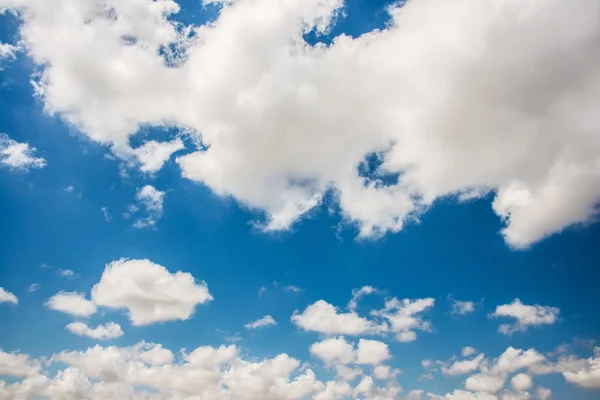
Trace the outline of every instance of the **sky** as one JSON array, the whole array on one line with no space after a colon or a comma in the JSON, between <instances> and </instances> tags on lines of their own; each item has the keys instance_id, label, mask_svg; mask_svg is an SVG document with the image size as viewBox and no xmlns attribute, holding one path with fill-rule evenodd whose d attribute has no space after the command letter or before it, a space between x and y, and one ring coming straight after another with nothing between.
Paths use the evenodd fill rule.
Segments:
<instances>
[{"instance_id":1,"label":"sky","mask_svg":"<svg viewBox=\"0 0 600 400\"><path fill-rule=\"evenodd\" d=\"M583 0L406 0L0 0L0 399L361 400L589 400L600 398L600 258L597 213L600 197L600 24L600 3Z\"/></svg>"}]
</instances>

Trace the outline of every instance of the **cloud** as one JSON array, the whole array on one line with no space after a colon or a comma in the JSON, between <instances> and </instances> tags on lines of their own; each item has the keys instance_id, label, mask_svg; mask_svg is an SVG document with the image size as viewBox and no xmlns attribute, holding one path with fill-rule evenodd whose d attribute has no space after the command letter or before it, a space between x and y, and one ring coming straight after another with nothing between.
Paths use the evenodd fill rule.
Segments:
<instances>
[{"instance_id":1,"label":"cloud","mask_svg":"<svg viewBox=\"0 0 600 400\"><path fill-rule=\"evenodd\" d=\"M7 303L18 304L18 298L12 293L5 290L4 288L0 287L0 303Z\"/></svg>"},{"instance_id":2,"label":"cloud","mask_svg":"<svg viewBox=\"0 0 600 400\"><path fill-rule=\"evenodd\" d=\"M357 353L357 357L356 364L366 364L374 366L378 365L392 357L390 356L388 345L382 342L373 340L364 339L360 339L358 344Z\"/></svg>"},{"instance_id":3,"label":"cloud","mask_svg":"<svg viewBox=\"0 0 600 400\"><path fill-rule=\"evenodd\" d=\"M354 312L340 313L337 308L323 300L320 300L309 306L301 313L296 310L290 320L300 328L307 331L315 331L321 333L332 335L342 334L343 335L361 335L373 332L376 328L372 322Z\"/></svg>"},{"instance_id":4,"label":"cloud","mask_svg":"<svg viewBox=\"0 0 600 400\"><path fill-rule=\"evenodd\" d=\"M8 43L4 43L0 42L0 61L7 60L13 60L17 57L15 53L20 50L19 47ZM2 68L0 64L0 66L0 71Z\"/></svg>"},{"instance_id":5,"label":"cloud","mask_svg":"<svg viewBox=\"0 0 600 400\"><path fill-rule=\"evenodd\" d=\"M298 293L302 292L302 289L296 286L292 285L288 285L283 288L283 290L287 292Z\"/></svg>"},{"instance_id":6,"label":"cloud","mask_svg":"<svg viewBox=\"0 0 600 400\"><path fill-rule=\"evenodd\" d=\"M46 161L45 159L34 156L36 149L32 147L30 147L28 143L20 143L15 141L5 134L0 134L0 165L7 167L14 170L18 170L27 171L31 169L39 169L46 166Z\"/></svg>"},{"instance_id":7,"label":"cloud","mask_svg":"<svg viewBox=\"0 0 600 400\"><path fill-rule=\"evenodd\" d=\"M139 228L152 227L156 225L157 221L161 218L163 210L163 205L165 193L157 189L150 185L146 185L139 189L136 194L136 200L142 204L145 208L148 216L137 220L134 224L134 227Z\"/></svg>"},{"instance_id":8,"label":"cloud","mask_svg":"<svg viewBox=\"0 0 600 400\"><path fill-rule=\"evenodd\" d=\"M101 210L103 214L103 216L106 222L110 222L112 220L112 216L109 211L108 208L109 207L102 207Z\"/></svg>"},{"instance_id":9,"label":"cloud","mask_svg":"<svg viewBox=\"0 0 600 400\"><path fill-rule=\"evenodd\" d=\"M357 308L359 300L366 295L369 295L373 293L377 293L378 291L377 289L371 286L364 286L359 289L353 289L352 292L352 298L348 304L348 309L353 310Z\"/></svg>"},{"instance_id":10,"label":"cloud","mask_svg":"<svg viewBox=\"0 0 600 400\"><path fill-rule=\"evenodd\" d=\"M346 365L355 361L356 356L353 343L348 342L341 336L336 338L331 338L312 344L309 349L311 354L319 358L328 366Z\"/></svg>"},{"instance_id":11,"label":"cloud","mask_svg":"<svg viewBox=\"0 0 600 400\"><path fill-rule=\"evenodd\" d=\"M102 325L92 328L85 323L81 322L74 322L68 324L65 328L70 331L70 332L79 336L87 336L99 340L105 340L117 338L124 334L122 330L120 325L113 322L109 322Z\"/></svg>"},{"instance_id":12,"label":"cloud","mask_svg":"<svg viewBox=\"0 0 600 400\"><path fill-rule=\"evenodd\" d=\"M469 346L465 346L461 351L461 355L464 357L467 357L475 354L478 351L474 348Z\"/></svg>"},{"instance_id":13,"label":"cloud","mask_svg":"<svg viewBox=\"0 0 600 400\"><path fill-rule=\"evenodd\" d=\"M177 320L186 320L192 317L198 304L205 304L213 299L205 282L198 281L189 273L179 271L175 273L171 273L164 267L146 259L140 260L133 260L121 259L107 264L100 280L92 289L92 300L97 304L104 307L126 309L133 325L147 325L155 323Z\"/></svg>"},{"instance_id":14,"label":"cloud","mask_svg":"<svg viewBox=\"0 0 600 400\"><path fill-rule=\"evenodd\" d=\"M95 303L85 298L85 293L69 292L61 292L53 296L46 302L46 306L51 309L72 315L78 317L88 317L92 315L97 311L97 307Z\"/></svg>"},{"instance_id":15,"label":"cloud","mask_svg":"<svg viewBox=\"0 0 600 400\"><path fill-rule=\"evenodd\" d=\"M529 375L522 373L520 373L516 375L511 379L511 384L514 389L519 392L530 390L533 384L532 379Z\"/></svg>"},{"instance_id":16,"label":"cloud","mask_svg":"<svg viewBox=\"0 0 600 400\"><path fill-rule=\"evenodd\" d=\"M416 330L427 331L431 331L431 325L428 321L424 320L420 314L426 311L434 306L435 300L431 298L417 299L404 299L400 301L396 298L385 301L385 308L381 310L376 310L371 312L372 315L381 317L387 320L390 325L388 329L396 335L396 340L403 342L408 342L416 340L417 336Z\"/></svg>"},{"instance_id":17,"label":"cloud","mask_svg":"<svg viewBox=\"0 0 600 400\"><path fill-rule=\"evenodd\" d=\"M33 292L37 291L40 287L40 284L36 283L32 283L28 288L28 291L32 293Z\"/></svg>"},{"instance_id":18,"label":"cloud","mask_svg":"<svg viewBox=\"0 0 600 400\"><path fill-rule=\"evenodd\" d=\"M450 367L442 367L442 373L445 375L463 375L472 372L476 370L481 366L484 359L484 354L482 353L472 359L468 360L457 361L453 363Z\"/></svg>"},{"instance_id":19,"label":"cloud","mask_svg":"<svg viewBox=\"0 0 600 400\"><path fill-rule=\"evenodd\" d=\"M268 0L227 2L214 24L184 28L173 20L180 7L173 1L106 0L112 14L108 17L96 3L65 0L57 8L41 0L4 0L3 5L19 12L24 22L19 29L27 53L42 72L34 85L49 113L55 113L96 141L113 146L116 153L127 153L130 137L146 126L174 126L195 131L204 145L201 150L176 158L183 175L266 215L265 229L286 229L321 202L326 192L334 191L344 218L359 227L359 236L368 237L401 230L405 224L441 197L469 198L494 193L493 208L507 226L501 231L510 246L524 247L573 225L592 219L600 195L597 135L588 134L600 128L594 105L599 101L596 40L600 28L595 20L600 4L586 0L549 0L533 6L514 0L449 3L445 0L398 2L388 8L387 28L357 37L337 36L329 46L307 44L302 36L309 31L326 32L343 8L342 0L295 0L282 4ZM373 152L383 161L375 173L400 176L389 186L360 175L357 167ZM540 26L552 27L552 36Z\"/></svg>"},{"instance_id":20,"label":"cloud","mask_svg":"<svg viewBox=\"0 0 600 400\"><path fill-rule=\"evenodd\" d=\"M275 320L272 316L268 315L265 316L253 322L249 323L245 325L245 328L250 329L256 329L271 326L273 326L277 324Z\"/></svg>"},{"instance_id":21,"label":"cloud","mask_svg":"<svg viewBox=\"0 0 600 400\"><path fill-rule=\"evenodd\" d=\"M67 269L66 270L58 269L57 272L60 276L68 278L74 278L75 276L75 275L74 271Z\"/></svg>"},{"instance_id":22,"label":"cloud","mask_svg":"<svg viewBox=\"0 0 600 400\"><path fill-rule=\"evenodd\" d=\"M548 400L550 399L552 395L552 391L550 389L542 387L540 387L536 389L536 396L537 400Z\"/></svg>"},{"instance_id":23,"label":"cloud","mask_svg":"<svg viewBox=\"0 0 600 400\"><path fill-rule=\"evenodd\" d=\"M512 318L516 320L514 324L502 324L499 328L499 332L508 335L517 332L525 332L529 327L555 323L558 319L560 311L557 307L534 305L532 306L523 304L519 299L515 299L512 303L504 305L498 306L495 311L491 316L495 318L501 318L505 317Z\"/></svg>"},{"instance_id":24,"label":"cloud","mask_svg":"<svg viewBox=\"0 0 600 400\"><path fill-rule=\"evenodd\" d=\"M154 173L160 170L163 166L170 158L172 154L185 148L184 144L182 140L178 137L169 142L146 141L143 145L131 151L133 155L136 158L142 172L149 173Z\"/></svg>"},{"instance_id":25,"label":"cloud","mask_svg":"<svg viewBox=\"0 0 600 400\"><path fill-rule=\"evenodd\" d=\"M566 380L570 382L585 388L597 389L600 388L600 347L596 347L594 350L594 357L589 358L583 366L583 368L579 368L574 371L565 371L563 374Z\"/></svg>"},{"instance_id":26,"label":"cloud","mask_svg":"<svg viewBox=\"0 0 600 400\"><path fill-rule=\"evenodd\" d=\"M41 367L41 363L37 360L31 359L27 354L11 353L7 353L0 349L0 376L23 377L31 376L37 374ZM2 386L0 383L0 394L2 394Z\"/></svg>"},{"instance_id":27,"label":"cloud","mask_svg":"<svg viewBox=\"0 0 600 400\"><path fill-rule=\"evenodd\" d=\"M471 313L475 311L475 306L474 302L470 301L462 301L451 299L451 313L454 315L466 315Z\"/></svg>"}]
</instances>

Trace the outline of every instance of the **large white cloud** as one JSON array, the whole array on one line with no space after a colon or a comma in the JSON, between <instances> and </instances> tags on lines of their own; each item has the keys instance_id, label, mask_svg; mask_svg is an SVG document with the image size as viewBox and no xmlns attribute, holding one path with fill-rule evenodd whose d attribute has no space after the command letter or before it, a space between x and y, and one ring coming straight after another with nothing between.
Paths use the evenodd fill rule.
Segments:
<instances>
[{"instance_id":1,"label":"large white cloud","mask_svg":"<svg viewBox=\"0 0 600 400\"><path fill-rule=\"evenodd\" d=\"M203 183L219 195L232 196L249 207L266 212L266 229L285 229L321 201L325 192L333 189L344 217L359 226L360 236L373 236L397 230L440 197L459 194L461 198L472 198L495 190L493 209L507 223L502 232L510 246L523 247L574 224L590 220L600 197L600 118L596 111L600 96L598 1L580 0L523 1L519 0L423 0L397 3L389 8L390 20L387 28L357 37L338 36L330 46L307 46L302 35L313 28L323 33L338 14L343 0L240 0L224 3L219 17L213 25L182 27L169 18L180 9L174 1L110 0L0 0L0 6L18 10L23 20L20 31L26 52L42 68L36 87L49 113L56 113L96 141L111 144L118 155L131 155L128 138L146 125L176 126L199 132L203 149L177 159L185 177ZM383 163L375 175L401 173L397 182L387 185L360 177L357 166L371 153L379 153Z\"/></svg>"},{"instance_id":2,"label":"large white cloud","mask_svg":"<svg viewBox=\"0 0 600 400\"><path fill-rule=\"evenodd\" d=\"M213 299L206 284L198 281L189 273L179 271L172 274L164 267L147 260L131 260L121 259L107 265L100 280L92 289L92 300L97 304L104 307L126 309L133 325L146 325L159 322L178 320L185 320L191 318L197 305L207 303Z\"/></svg>"}]
</instances>

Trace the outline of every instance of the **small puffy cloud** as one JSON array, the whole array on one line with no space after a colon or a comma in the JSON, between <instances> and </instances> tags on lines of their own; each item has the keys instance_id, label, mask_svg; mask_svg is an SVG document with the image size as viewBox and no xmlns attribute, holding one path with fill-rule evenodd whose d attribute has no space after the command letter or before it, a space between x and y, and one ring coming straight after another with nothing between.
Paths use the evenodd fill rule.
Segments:
<instances>
[{"instance_id":1,"label":"small puffy cloud","mask_svg":"<svg viewBox=\"0 0 600 400\"><path fill-rule=\"evenodd\" d=\"M526 368L530 368L534 366L542 364L546 359L545 357L534 349L523 350L510 347L500 356L496 359L492 371L496 373L511 373Z\"/></svg>"},{"instance_id":2,"label":"small puffy cloud","mask_svg":"<svg viewBox=\"0 0 600 400\"><path fill-rule=\"evenodd\" d=\"M133 260L121 259L107 265L99 282L92 288L92 298L95 303L104 307L126 309L133 325L144 325L175 320L186 320L192 317L198 304L205 304L213 299L205 282L198 281L189 273L179 271L175 273L171 273L164 267L146 259L140 260Z\"/></svg>"},{"instance_id":3,"label":"small puffy cloud","mask_svg":"<svg viewBox=\"0 0 600 400\"><path fill-rule=\"evenodd\" d=\"M519 299L515 299L512 303L498 306L495 311L491 316L495 318L512 318L516 321L512 324L502 324L499 328L499 332L508 335L517 332L524 332L531 326L549 325L554 324L558 319L560 310L555 307L536 305L524 305Z\"/></svg>"},{"instance_id":4,"label":"small puffy cloud","mask_svg":"<svg viewBox=\"0 0 600 400\"><path fill-rule=\"evenodd\" d=\"M536 400L548 400L550 399L552 395L552 391L549 389L544 387L540 387L536 389Z\"/></svg>"},{"instance_id":5,"label":"small puffy cloud","mask_svg":"<svg viewBox=\"0 0 600 400\"><path fill-rule=\"evenodd\" d=\"M308 331L312 331L332 335L340 334L347 335L359 335L366 334L373 331L375 327L373 323L365 318L361 317L355 312L341 313L337 308L323 300L320 300L309 306L302 312L295 311L291 318L292 322L302 329Z\"/></svg>"},{"instance_id":6,"label":"small puffy cloud","mask_svg":"<svg viewBox=\"0 0 600 400\"><path fill-rule=\"evenodd\" d=\"M480 368L480 367L484 361L484 355L483 353L472 359L468 360L457 361L452 364L448 367L442 367L442 373L445 375L463 375L474 371Z\"/></svg>"},{"instance_id":7,"label":"small puffy cloud","mask_svg":"<svg viewBox=\"0 0 600 400\"><path fill-rule=\"evenodd\" d=\"M253 322L244 325L246 329L256 329L271 326L273 326L277 324L274 318L270 315L267 315Z\"/></svg>"},{"instance_id":8,"label":"small puffy cloud","mask_svg":"<svg viewBox=\"0 0 600 400\"><path fill-rule=\"evenodd\" d=\"M170 158L172 154L180 150L184 149L184 142L178 137L169 142L147 141L141 146L130 151L136 159L140 166L140 171L147 173L154 173L160 170L163 166Z\"/></svg>"},{"instance_id":9,"label":"small puffy cloud","mask_svg":"<svg viewBox=\"0 0 600 400\"><path fill-rule=\"evenodd\" d=\"M67 278L74 278L75 276L75 272L71 270L67 269L66 270L58 269L57 272L60 276Z\"/></svg>"},{"instance_id":10,"label":"small puffy cloud","mask_svg":"<svg viewBox=\"0 0 600 400\"><path fill-rule=\"evenodd\" d=\"M5 290L4 288L0 287L0 303L7 303L18 304L18 298L12 293Z\"/></svg>"},{"instance_id":11,"label":"small puffy cloud","mask_svg":"<svg viewBox=\"0 0 600 400\"><path fill-rule=\"evenodd\" d=\"M475 303L471 301L462 301L451 299L451 311L452 315L466 315L471 313L474 312L475 308Z\"/></svg>"},{"instance_id":12,"label":"small puffy cloud","mask_svg":"<svg viewBox=\"0 0 600 400\"><path fill-rule=\"evenodd\" d=\"M45 159L34 156L36 149L32 147L30 147L28 143L20 143L15 141L5 134L0 134L0 165L4 166L11 169L18 170L27 171L31 169L38 169L46 166L46 161Z\"/></svg>"},{"instance_id":13,"label":"small puffy cloud","mask_svg":"<svg viewBox=\"0 0 600 400\"><path fill-rule=\"evenodd\" d=\"M46 302L46 306L54 310L59 311L78 317L88 317L94 314L97 310L97 306L91 301L85 298L85 293L69 292L60 292L53 296Z\"/></svg>"},{"instance_id":14,"label":"small puffy cloud","mask_svg":"<svg viewBox=\"0 0 600 400\"><path fill-rule=\"evenodd\" d=\"M467 357L475 354L478 351L474 348L469 346L465 346L461 351L461 355L464 357Z\"/></svg>"},{"instance_id":15,"label":"small puffy cloud","mask_svg":"<svg viewBox=\"0 0 600 400\"><path fill-rule=\"evenodd\" d=\"M324 390L316 394L313 398L313 400L340 400L348 398L353 394L352 388L348 382L336 381L329 381L325 386Z\"/></svg>"},{"instance_id":16,"label":"small puffy cloud","mask_svg":"<svg viewBox=\"0 0 600 400\"><path fill-rule=\"evenodd\" d=\"M258 294L259 298L261 296L265 293L267 292L267 288L264 286L263 286L259 289Z\"/></svg>"},{"instance_id":17,"label":"small puffy cloud","mask_svg":"<svg viewBox=\"0 0 600 400\"><path fill-rule=\"evenodd\" d=\"M125 333L122 330L120 325L113 322L109 322L102 325L92 328L85 323L81 322L74 322L68 324L65 328L72 333L81 336L85 336L90 337L94 339L101 340L105 340L117 338L123 335Z\"/></svg>"},{"instance_id":18,"label":"small puffy cloud","mask_svg":"<svg viewBox=\"0 0 600 400\"><path fill-rule=\"evenodd\" d=\"M139 219L134 223L134 227L139 228L154 227L162 215L165 192L163 192L150 185L146 185L139 189L136 194L136 200L144 206L148 216Z\"/></svg>"},{"instance_id":19,"label":"small puffy cloud","mask_svg":"<svg viewBox=\"0 0 600 400\"><path fill-rule=\"evenodd\" d=\"M287 292L298 293L302 292L302 289L296 286L292 285L288 285L284 287L283 290Z\"/></svg>"},{"instance_id":20,"label":"small puffy cloud","mask_svg":"<svg viewBox=\"0 0 600 400\"><path fill-rule=\"evenodd\" d=\"M519 392L527 391L532 388L533 384L532 379L529 375L522 373L520 373L516 375L511 379L511 384L514 390L518 391Z\"/></svg>"},{"instance_id":21,"label":"small puffy cloud","mask_svg":"<svg viewBox=\"0 0 600 400\"><path fill-rule=\"evenodd\" d=\"M388 345L382 342L373 340L360 339L358 345L356 354L357 356L356 364L366 364L375 366L391 358L389 351Z\"/></svg>"},{"instance_id":22,"label":"small puffy cloud","mask_svg":"<svg viewBox=\"0 0 600 400\"><path fill-rule=\"evenodd\" d=\"M488 392L493 393L501 390L504 386L506 379L505 375L499 375L491 373L482 372L471 376L466 379L465 383L465 387L467 390L479 392Z\"/></svg>"},{"instance_id":23,"label":"small puffy cloud","mask_svg":"<svg viewBox=\"0 0 600 400\"><path fill-rule=\"evenodd\" d=\"M106 222L110 222L112 220L112 216L109 211L108 207L103 207L102 206L101 211Z\"/></svg>"},{"instance_id":24,"label":"small puffy cloud","mask_svg":"<svg viewBox=\"0 0 600 400\"><path fill-rule=\"evenodd\" d=\"M385 308L381 310L375 310L371 312L372 315L380 317L388 321L389 325L389 331L395 334L397 340L401 342L408 342L416 340L417 336L416 330L427 331L431 331L431 325L420 314L426 311L434 306L435 302L434 298L412 299L407 299L399 300L395 298L385 301Z\"/></svg>"},{"instance_id":25,"label":"small puffy cloud","mask_svg":"<svg viewBox=\"0 0 600 400\"><path fill-rule=\"evenodd\" d=\"M355 361L356 356L353 343L348 342L341 336L339 337L326 339L320 342L315 343L310 346L310 353L319 358L328 366L345 365Z\"/></svg>"}]
</instances>

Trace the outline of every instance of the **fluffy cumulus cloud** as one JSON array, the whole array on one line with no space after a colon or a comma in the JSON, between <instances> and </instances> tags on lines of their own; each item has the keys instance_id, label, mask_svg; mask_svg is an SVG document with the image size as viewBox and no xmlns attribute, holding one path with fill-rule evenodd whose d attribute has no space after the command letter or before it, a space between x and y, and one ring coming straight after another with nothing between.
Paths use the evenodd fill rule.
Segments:
<instances>
[{"instance_id":1,"label":"fluffy cumulus cloud","mask_svg":"<svg viewBox=\"0 0 600 400\"><path fill-rule=\"evenodd\" d=\"M0 62L4 60L11 60L16 58L16 52L20 49L16 46L8 43L4 43L0 42ZM0 70L2 69L2 65L0 63Z\"/></svg>"},{"instance_id":2,"label":"fluffy cumulus cloud","mask_svg":"<svg viewBox=\"0 0 600 400\"><path fill-rule=\"evenodd\" d=\"M353 290L353 295L349 304L350 312L342 312L335 306L323 300L319 300L306 308L303 312L295 311L291 319L299 328L309 331L313 331L329 335L394 335L396 340L402 342L414 341L417 337L416 330L431 331L431 325L429 321L424 320L421 314L431 308L435 302L433 298L415 299L406 299L400 300L394 297L386 300L384 309L371 310L370 317L362 317L354 310L360 297L365 294L375 293L376 289L369 287Z\"/></svg>"},{"instance_id":3,"label":"fluffy cumulus cloud","mask_svg":"<svg viewBox=\"0 0 600 400\"><path fill-rule=\"evenodd\" d=\"M185 320L191 318L197 305L207 303L213 299L206 284L202 281L198 281L189 273L179 271L172 273L162 266L145 259L141 260L131 260L121 259L107 265L100 280L92 289L92 300L98 305L111 308L126 309L133 325L143 325L176 320Z\"/></svg>"},{"instance_id":4,"label":"fluffy cumulus cloud","mask_svg":"<svg viewBox=\"0 0 600 400\"><path fill-rule=\"evenodd\" d=\"M483 353L471 359L467 360L457 361L452 364L448 367L442 367L442 373L446 375L461 375L469 373L474 371L478 369L484 360L484 355Z\"/></svg>"},{"instance_id":5,"label":"fluffy cumulus cloud","mask_svg":"<svg viewBox=\"0 0 600 400\"><path fill-rule=\"evenodd\" d=\"M474 302L470 301L462 301L451 299L451 313L454 315L466 315L474 312L475 310L475 306Z\"/></svg>"},{"instance_id":6,"label":"fluffy cumulus cloud","mask_svg":"<svg viewBox=\"0 0 600 400\"><path fill-rule=\"evenodd\" d=\"M332 191L345 219L357 225L361 238L398 230L444 195L466 200L494 192L493 209L506 224L502 232L510 246L524 247L569 226L592 219L600 194L600 117L596 114L600 82L597 19L600 3L588 0L525 2L518 0L452 1L440 0L400 1L389 7L387 28L354 38L340 35L329 45L307 45L303 34L313 30L323 34L339 15L344 0L271 0L203 1L222 4L219 17L213 24L185 27L171 19L180 9L174 0L149 1L135 0L0 0L0 7L18 12L23 21L20 32L25 52L41 69L34 85L48 112L57 114L96 141L110 145L118 155L131 156L130 138L143 126L175 126L198 134L199 150L176 158L184 176L266 215L265 229L285 229L321 202L326 192ZM148 148L138 153L154 155L141 161L142 168L155 169L168 154ZM373 153L381 164L368 178L359 173L358 166ZM398 176L389 181L381 176Z\"/></svg>"},{"instance_id":7,"label":"fluffy cumulus cloud","mask_svg":"<svg viewBox=\"0 0 600 400\"><path fill-rule=\"evenodd\" d=\"M565 371L563 374L568 381L585 388L600 389L600 347L596 347L594 350L594 357L592 357L587 360L581 366L570 371Z\"/></svg>"},{"instance_id":8,"label":"fluffy cumulus cloud","mask_svg":"<svg viewBox=\"0 0 600 400\"><path fill-rule=\"evenodd\" d=\"M79 336L86 336L94 339L101 340L105 340L117 338L123 335L124 333L120 325L113 322L109 322L98 326L93 328L82 322L73 322L68 324L65 328L72 333Z\"/></svg>"},{"instance_id":9,"label":"fluffy cumulus cloud","mask_svg":"<svg viewBox=\"0 0 600 400\"><path fill-rule=\"evenodd\" d=\"M18 298L12 293L8 291L1 287L0 288L0 303L7 303L18 304Z\"/></svg>"},{"instance_id":10,"label":"fluffy cumulus cloud","mask_svg":"<svg viewBox=\"0 0 600 400\"><path fill-rule=\"evenodd\" d=\"M267 315L253 322L249 323L245 325L245 328L250 329L255 329L262 328L270 326L273 326L277 324L274 318L270 315Z\"/></svg>"},{"instance_id":11,"label":"fluffy cumulus cloud","mask_svg":"<svg viewBox=\"0 0 600 400\"><path fill-rule=\"evenodd\" d=\"M61 292L51 297L46 303L46 306L51 309L72 315L78 317L88 317L92 315L97 311L97 307L95 303L85 298L85 294L76 292Z\"/></svg>"},{"instance_id":12,"label":"fluffy cumulus cloud","mask_svg":"<svg viewBox=\"0 0 600 400\"><path fill-rule=\"evenodd\" d=\"M543 325L554 324L558 319L560 310L555 307L536 305L524 305L519 299L515 299L512 303L498 306L495 311L491 316L497 318L512 318L516 321L512 324L502 324L499 328L499 332L508 335L517 332L525 332L529 327Z\"/></svg>"},{"instance_id":13,"label":"fluffy cumulus cloud","mask_svg":"<svg viewBox=\"0 0 600 400\"><path fill-rule=\"evenodd\" d=\"M184 144L180 137L168 142L160 142L152 140L146 142L141 146L131 151L135 158L141 171L147 173L154 173L160 170L167 161L171 158L172 154L185 148Z\"/></svg>"},{"instance_id":14,"label":"fluffy cumulus cloud","mask_svg":"<svg viewBox=\"0 0 600 400\"><path fill-rule=\"evenodd\" d=\"M20 143L15 141L5 134L0 134L0 165L15 170L27 171L31 169L38 169L46 166L46 160L35 156L36 148L30 147L28 143Z\"/></svg>"}]
</instances>

